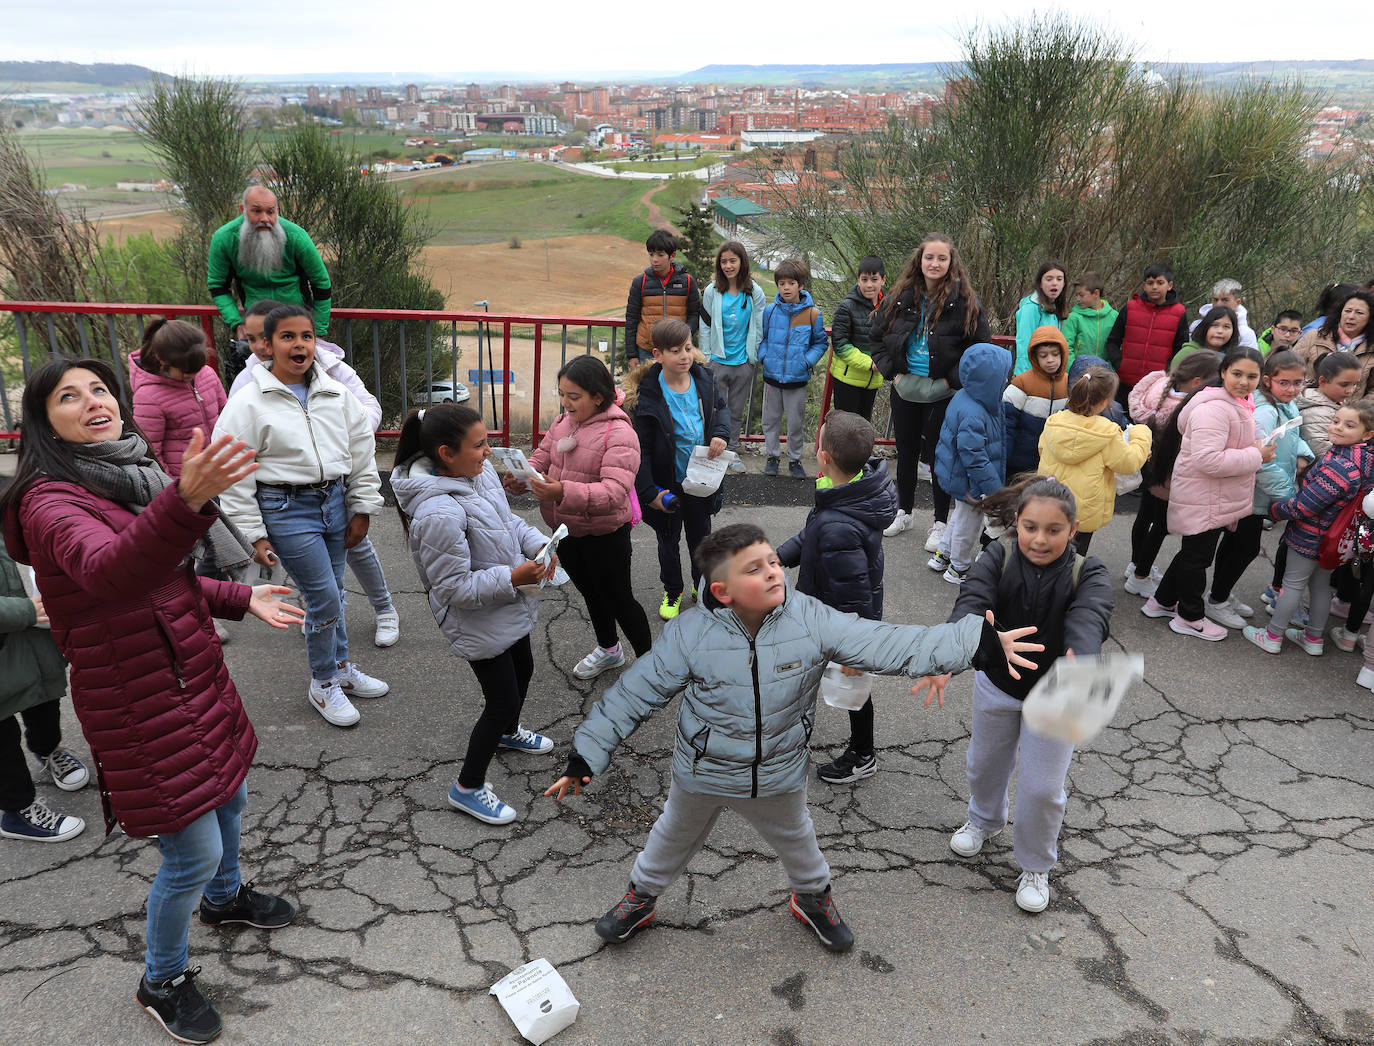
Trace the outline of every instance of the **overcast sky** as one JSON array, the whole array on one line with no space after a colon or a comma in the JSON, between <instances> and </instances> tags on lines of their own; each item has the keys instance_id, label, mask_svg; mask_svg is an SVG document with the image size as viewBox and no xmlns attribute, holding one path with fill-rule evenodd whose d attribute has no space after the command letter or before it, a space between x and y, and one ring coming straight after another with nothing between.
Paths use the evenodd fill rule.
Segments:
<instances>
[{"instance_id":1,"label":"overcast sky","mask_svg":"<svg viewBox=\"0 0 1374 1046\"><path fill-rule=\"evenodd\" d=\"M51 7L37 2L6 4L0 59L136 63L162 71L220 75L311 74L341 71L452 73L457 79L497 71L523 71L553 79L569 73L589 81L651 70L665 76L712 64L947 62L958 57L958 36L976 22L997 22L1030 8L1007 0L968 0L962 3L860 0L859 5L809 0L715 3L612 0L417 0L382 5L375 0L283 1L279 0L194 0L180 9L164 0L60 0ZM1180 62L1374 58L1374 7L1362 2L1326 9L1287 0L1200 3L1196 0L1061 0L1052 10L1097 19L1130 41L1143 60Z\"/></svg>"}]
</instances>

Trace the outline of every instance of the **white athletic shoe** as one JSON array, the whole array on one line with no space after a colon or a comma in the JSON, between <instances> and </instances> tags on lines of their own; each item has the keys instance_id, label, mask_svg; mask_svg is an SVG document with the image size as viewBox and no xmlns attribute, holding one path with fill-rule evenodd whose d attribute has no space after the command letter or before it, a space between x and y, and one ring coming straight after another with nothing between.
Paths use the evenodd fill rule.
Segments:
<instances>
[{"instance_id":1,"label":"white athletic shoe","mask_svg":"<svg viewBox=\"0 0 1374 1046\"><path fill-rule=\"evenodd\" d=\"M308 693L309 702L328 722L335 726L346 727L357 724L360 719L360 714L340 689L337 680L320 681L312 679Z\"/></svg>"},{"instance_id":2,"label":"white athletic shoe","mask_svg":"<svg viewBox=\"0 0 1374 1046\"><path fill-rule=\"evenodd\" d=\"M379 612L376 616L376 625L374 643L378 648L386 648L395 644L400 639L400 629L399 616L396 610L392 609Z\"/></svg>"},{"instance_id":3,"label":"white athletic shoe","mask_svg":"<svg viewBox=\"0 0 1374 1046\"><path fill-rule=\"evenodd\" d=\"M949 844L951 850L962 857L972 857L978 854L987 840L996 836L1000 832L987 832L977 827L970 821L966 821L964 825L951 836Z\"/></svg>"},{"instance_id":4,"label":"white athletic shoe","mask_svg":"<svg viewBox=\"0 0 1374 1046\"><path fill-rule=\"evenodd\" d=\"M389 684L365 674L351 661L345 663L339 670L335 680L344 694L353 697L368 698L380 698L389 692Z\"/></svg>"},{"instance_id":5,"label":"white athletic shoe","mask_svg":"<svg viewBox=\"0 0 1374 1046\"><path fill-rule=\"evenodd\" d=\"M924 544L924 551L935 553L939 550L940 543L945 532L946 526L946 522L934 521Z\"/></svg>"},{"instance_id":6,"label":"white athletic shoe","mask_svg":"<svg viewBox=\"0 0 1374 1046\"><path fill-rule=\"evenodd\" d=\"M1042 912L1047 908L1050 901L1050 891L1047 873L1038 873L1023 871L1019 877L1016 895L1016 904L1023 910L1033 914Z\"/></svg>"},{"instance_id":7,"label":"white athletic shoe","mask_svg":"<svg viewBox=\"0 0 1374 1046\"><path fill-rule=\"evenodd\" d=\"M893 521L884 531L884 536L895 536L911 528L913 521L911 513L899 509Z\"/></svg>"}]
</instances>

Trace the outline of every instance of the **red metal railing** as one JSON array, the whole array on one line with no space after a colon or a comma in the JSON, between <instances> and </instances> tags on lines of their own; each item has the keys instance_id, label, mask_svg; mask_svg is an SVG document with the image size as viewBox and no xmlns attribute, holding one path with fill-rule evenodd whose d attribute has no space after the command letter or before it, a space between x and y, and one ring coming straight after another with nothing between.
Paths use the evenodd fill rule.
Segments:
<instances>
[{"instance_id":1,"label":"red metal railing","mask_svg":"<svg viewBox=\"0 0 1374 1046\"><path fill-rule=\"evenodd\" d=\"M346 356L352 365L360 362L353 348L355 323L369 323L373 337L371 391L381 396L382 376L379 332L381 324L396 324L399 335L400 416L404 415L408 403L405 323L426 324L426 394L422 405L429 405L433 379L451 374L457 381L457 325L477 328L478 356L478 406L481 413L485 382L482 375L496 372L493 338L500 328L501 420L489 430L493 440L509 444L513 436L511 429L511 388L512 330L533 329L530 444L537 446L543 434L541 415L546 328L561 328L560 346L562 360L569 355L569 330L587 330L586 352L592 352L592 330L599 328L610 330L608 366L615 373L618 334L625 326L623 318L516 314L444 310L390 310L336 308L331 311L331 324L343 322ZM171 305L115 303L0 302L0 313L15 314L25 372L29 370L28 346L29 332L39 333L40 321L46 332L44 352L60 348L52 316L73 315L89 320L106 316L109 339L109 358L122 378L128 356L117 344L113 318L117 316L189 318L199 322L211 346L216 344L217 309L211 305ZM432 338L435 324L450 324L453 342L450 369L438 373L433 369ZM822 421L830 409L833 383L825 357L821 364L826 367L820 413ZM10 426L3 426L0 439L17 439L19 434ZM762 434L745 432L740 439L750 442L762 442ZM991 341L1011 348L1014 338L998 335ZM91 355L84 324L81 328L82 352ZM382 428L379 436L397 436L399 429ZM753 403L751 399L747 428L753 428ZM893 440L884 436L878 443L891 445ZM483 344L486 348L486 366L483 362ZM360 366L359 374L368 385Z\"/></svg>"}]
</instances>

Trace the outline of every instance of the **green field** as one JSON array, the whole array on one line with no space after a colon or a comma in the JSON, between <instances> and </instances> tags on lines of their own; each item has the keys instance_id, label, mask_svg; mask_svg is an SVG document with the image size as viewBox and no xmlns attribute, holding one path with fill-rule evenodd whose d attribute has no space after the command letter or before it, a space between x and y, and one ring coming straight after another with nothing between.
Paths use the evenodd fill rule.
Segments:
<instances>
[{"instance_id":1,"label":"green field","mask_svg":"<svg viewBox=\"0 0 1374 1046\"><path fill-rule=\"evenodd\" d=\"M721 159L723 154L715 153L706 153L699 156L684 155L682 159L670 161L650 161L646 160L605 162L600 165L616 171L624 171L666 174L679 173L707 167Z\"/></svg>"},{"instance_id":2,"label":"green field","mask_svg":"<svg viewBox=\"0 0 1374 1046\"><path fill-rule=\"evenodd\" d=\"M404 195L409 205L426 208L434 233L431 244L473 244L584 234L611 234L639 241L651 231L645 207L638 201L658 183L614 180L565 172L549 165L509 161L459 167L402 183ZM667 218L699 189L699 183L689 179L672 180L654 199Z\"/></svg>"}]
</instances>

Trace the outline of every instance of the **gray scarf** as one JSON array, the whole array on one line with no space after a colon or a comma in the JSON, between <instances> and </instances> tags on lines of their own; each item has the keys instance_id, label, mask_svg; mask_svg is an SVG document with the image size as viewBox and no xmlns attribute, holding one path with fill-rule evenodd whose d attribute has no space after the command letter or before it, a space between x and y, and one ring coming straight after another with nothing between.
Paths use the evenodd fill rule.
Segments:
<instances>
[{"instance_id":1,"label":"gray scarf","mask_svg":"<svg viewBox=\"0 0 1374 1046\"><path fill-rule=\"evenodd\" d=\"M176 483L152 458L145 440L133 433L126 433L117 440L71 444L74 467L91 489L139 515L165 487ZM205 573L222 573L248 564L254 552L244 537L225 516L219 514L210 529L195 545L193 554Z\"/></svg>"}]
</instances>

